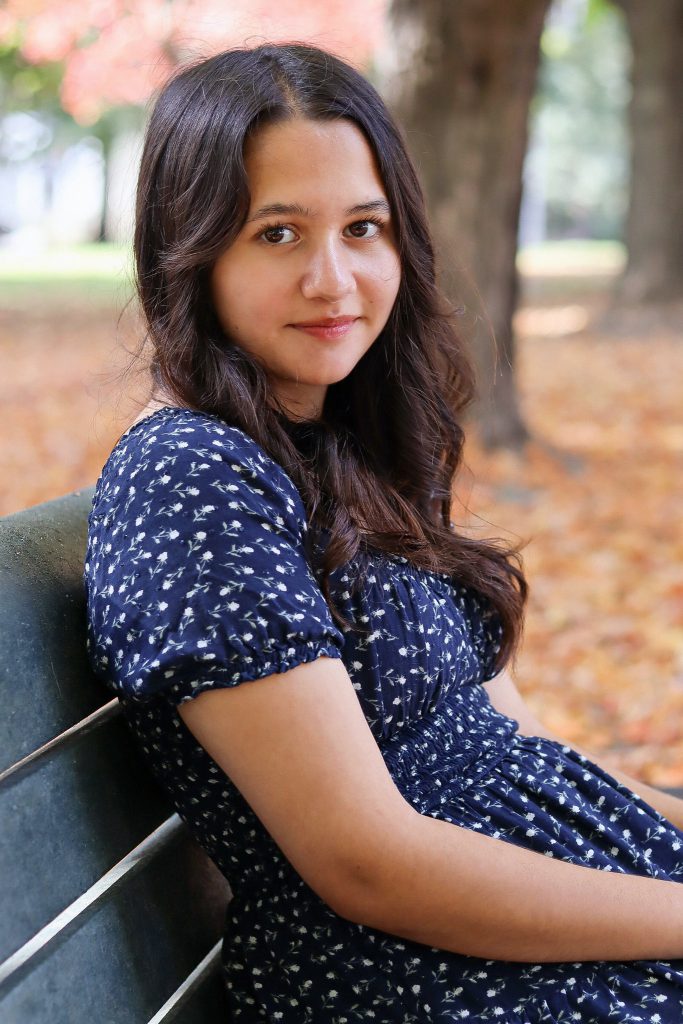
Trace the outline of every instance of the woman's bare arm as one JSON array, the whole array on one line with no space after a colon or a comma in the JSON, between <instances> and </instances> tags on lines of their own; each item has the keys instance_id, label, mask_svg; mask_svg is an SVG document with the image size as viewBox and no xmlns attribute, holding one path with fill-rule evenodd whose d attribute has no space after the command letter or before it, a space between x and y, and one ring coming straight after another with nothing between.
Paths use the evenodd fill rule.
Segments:
<instances>
[{"instance_id":1,"label":"woman's bare arm","mask_svg":"<svg viewBox=\"0 0 683 1024\"><path fill-rule=\"evenodd\" d=\"M533 962L601 960L670 959L680 957L683 946L683 886L677 883L603 871L563 862L433 818L423 817L399 849L389 844L381 865L380 884L364 911L361 904L352 919L417 942L487 959Z\"/></svg>"},{"instance_id":2,"label":"woman's bare arm","mask_svg":"<svg viewBox=\"0 0 683 1024\"><path fill-rule=\"evenodd\" d=\"M337 913L354 921L447 950L489 958L537 961L600 959L673 958L683 956L683 885L570 865L416 812L397 790L366 721L346 669L338 659L321 658L290 671L227 689L209 691L179 707L181 718L200 743L230 777L299 874Z\"/></svg>"},{"instance_id":3,"label":"woman's bare arm","mask_svg":"<svg viewBox=\"0 0 683 1024\"><path fill-rule=\"evenodd\" d=\"M506 670L484 685L495 708L505 714L517 720L522 734L542 736L564 744L569 742L547 728L530 710L517 688L511 676ZM571 743L572 747L588 758L594 763L602 766L619 781L637 794L678 828L683 830L683 800L648 785L626 774L608 758L594 754L584 748Z\"/></svg>"}]
</instances>

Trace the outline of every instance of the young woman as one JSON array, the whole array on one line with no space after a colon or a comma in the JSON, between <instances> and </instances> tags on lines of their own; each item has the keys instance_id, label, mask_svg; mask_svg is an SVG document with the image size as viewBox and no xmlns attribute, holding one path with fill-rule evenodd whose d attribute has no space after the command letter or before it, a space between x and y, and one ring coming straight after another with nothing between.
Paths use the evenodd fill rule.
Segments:
<instances>
[{"instance_id":1,"label":"young woman","mask_svg":"<svg viewBox=\"0 0 683 1024\"><path fill-rule=\"evenodd\" d=\"M507 1024L683 1021L683 911L683 807L679 802L600 766L555 738L528 712L505 669L518 642L526 588L516 551L461 536L450 518L451 490L464 439L457 417L472 396L471 372L434 283L433 256L420 188L399 132L373 88L353 69L327 53L297 44L227 52L184 69L164 88L151 115L140 169L135 246L140 299L148 327L156 405L122 436L102 471L92 510L86 570L91 664L116 692L155 774L232 887L223 956L231 1020L245 1022L503 1022Z\"/></svg>"}]
</instances>

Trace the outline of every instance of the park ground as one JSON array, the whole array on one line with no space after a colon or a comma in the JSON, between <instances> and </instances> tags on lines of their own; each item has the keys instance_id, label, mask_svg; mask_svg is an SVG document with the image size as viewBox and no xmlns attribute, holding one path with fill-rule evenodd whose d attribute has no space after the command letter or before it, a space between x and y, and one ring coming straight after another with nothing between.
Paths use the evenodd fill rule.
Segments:
<instances>
[{"instance_id":1,"label":"park ground","mask_svg":"<svg viewBox=\"0 0 683 1024\"><path fill-rule=\"evenodd\" d=\"M683 340L673 314L606 315L620 254L614 247L564 246L522 254L523 300L517 314L519 391L523 413L533 437L522 453L483 451L473 435L466 448L466 468L457 487L470 512L456 510L455 519L472 532L524 542L523 559L531 590L524 640L513 674L538 716L567 740L614 759L625 770L656 785L683 787ZM112 445L138 411L135 397L144 395L145 375L130 361L141 330L133 306L124 307L130 292L117 252L101 246L96 254L75 251L42 263L34 258L0 263L0 400L4 440L0 454L0 515L93 484Z\"/></svg>"}]
</instances>

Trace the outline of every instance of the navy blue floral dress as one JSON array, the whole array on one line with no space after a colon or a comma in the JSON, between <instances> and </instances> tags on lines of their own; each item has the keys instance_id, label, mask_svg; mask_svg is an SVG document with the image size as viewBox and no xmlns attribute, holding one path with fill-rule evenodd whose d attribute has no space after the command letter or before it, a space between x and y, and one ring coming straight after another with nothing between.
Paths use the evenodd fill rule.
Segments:
<instances>
[{"instance_id":1,"label":"navy blue floral dress","mask_svg":"<svg viewBox=\"0 0 683 1024\"><path fill-rule=\"evenodd\" d=\"M234 895L228 910L222 959L232 1021L292 1024L403 1024L487 1021L509 1024L634 1024L680 1024L683 1020L683 962L519 964L461 956L353 923L335 914L293 869L231 781L197 743L178 715L178 705L209 689L236 686L323 656L342 658L390 773L402 794L418 811L577 864L668 879L683 880L683 834L616 780L570 748L542 738L519 735L517 723L494 710L481 683L490 678L500 627L483 602L444 574L415 569L404 558L373 554L363 588L356 593L353 563L333 573L333 592L344 613L367 628L364 635L337 629L304 554L307 528L303 502L291 479L249 436L211 416L165 407L137 424L120 438L98 481L90 522L86 571L90 660L99 676L119 694L126 715L152 768L196 838L227 877Z\"/></svg>"}]
</instances>

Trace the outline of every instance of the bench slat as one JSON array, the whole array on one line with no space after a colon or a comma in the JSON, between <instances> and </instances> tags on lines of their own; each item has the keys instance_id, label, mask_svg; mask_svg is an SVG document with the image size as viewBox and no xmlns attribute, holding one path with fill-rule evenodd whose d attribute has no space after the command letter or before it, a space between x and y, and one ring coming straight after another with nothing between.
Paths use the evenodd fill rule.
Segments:
<instances>
[{"instance_id":1,"label":"bench slat","mask_svg":"<svg viewBox=\"0 0 683 1024\"><path fill-rule=\"evenodd\" d=\"M221 971L217 970L204 980L200 987L194 991L188 1002L184 1003L172 1019L173 1024L227 1024L231 1020L226 1003L226 996Z\"/></svg>"},{"instance_id":2,"label":"bench slat","mask_svg":"<svg viewBox=\"0 0 683 1024\"><path fill-rule=\"evenodd\" d=\"M0 966L0 997L21 981L57 943L65 940L74 929L81 927L89 915L123 883L129 880L151 860L157 852L170 842L180 838L182 827L179 817L174 814L61 913L44 927Z\"/></svg>"},{"instance_id":3,"label":"bench slat","mask_svg":"<svg viewBox=\"0 0 683 1024\"><path fill-rule=\"evenodd\" d=\"M24 955L13 957L0 990L0 1019L5 1024L88 1024L103 1020L110 1024L131 1024L148 1020L164 1005L220 937L226 898L218 880L208 908L206 883L200 891L195 883L198 851L183 826L171 842L161 843L154 856L139 862L134 867L100 886L63 919L50 928L45 942L40 935ZM212 1012L203 1019L217 1022L226 1019L221 989L212 996Z\"/></svg>"},{"instance_id":4,"label":"bench slat","mask_svg":"<svg viewBox=\"0 0 683 1024\"><path fill-rule=\"evenodd\" d=\"M99 727L53 749L50 755L8 778L0 790L0 897L0 960L14 951L108 871L171 813L172 808L150 776L122 717L102 720Z\"/></svg>"},{"instance_id":5,"label":"bench slat","mask_svg":"<svg viewBox=\"0 0 683 1024\"><path fill-rule=\"evenodd\" d=\"M36 769L44 759L66 746L79 741L94 729L98 728L105 722L121 713L120 702L115 698L89 716L46 743L37 750L23 758L0 773L0 791L4 787L15 784L28 774Z\"/></svg>"},{"instance_id":6,"label":"bench slat","mask_svg":"<svg viewBox=\"0 0 683 1024\"><path fill-rule=\"evenodd\" d=\"M216 944L167 1001L147 1024L171 1024L171 1020L176 1022L181 1011L188 1011L199 989L203 987L211 976L220 969L221 953L221 941Z\"/></svg>"}]
</instances>

